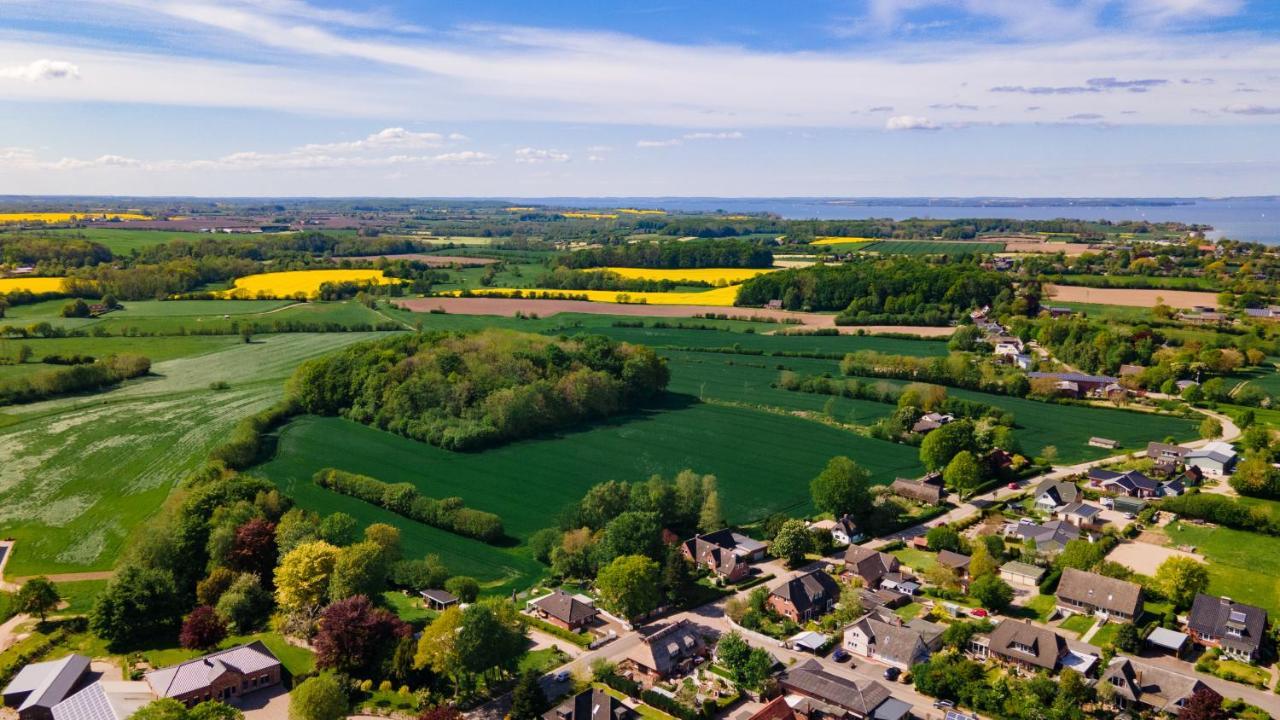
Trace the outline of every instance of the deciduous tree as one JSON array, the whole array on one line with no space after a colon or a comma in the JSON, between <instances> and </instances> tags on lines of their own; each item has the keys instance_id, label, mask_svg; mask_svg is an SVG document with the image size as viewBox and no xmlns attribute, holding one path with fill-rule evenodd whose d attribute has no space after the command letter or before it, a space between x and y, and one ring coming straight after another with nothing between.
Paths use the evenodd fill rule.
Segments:
<instances>
[{"instance_id":1,"label":"deciduous tree","mask_svg":"<svg viewBox=\"0 0 1280 720\"><path fill-rule=\"evenodd\" d=\"M601 569L597 577L596 585L605 608L627 619L634 618L656 609L661 599L660 584L660 570L658 564L649 558L638 555L628 555L616 558L608 565Z\"/></svg>"},{"instance_id":2,"label":"deciduous tree","mask_svg":"<svg viewBox=\"0 0 1280 720\"><path fill-rule=\"evenodd\" d=\"M831 513L836 518L849 514L859 518L864 517L871 507L870 487L870 473L846 456L838 456L830 459L820 474L812 480L810 486L811 494L815 507L823 512Z\"/></svg>"},{"instance_id":3,"label":"deciduous tree","mask_svg":"<svg viewBox=\"0 0 1280 720\"><path fill-rule=\"evenodd\" d=\"M196 606L184 621L179 637L181 645L186 649L204 650L215 647L227 636L227 626L211 606Z\"/></svg>"}]
</instances>

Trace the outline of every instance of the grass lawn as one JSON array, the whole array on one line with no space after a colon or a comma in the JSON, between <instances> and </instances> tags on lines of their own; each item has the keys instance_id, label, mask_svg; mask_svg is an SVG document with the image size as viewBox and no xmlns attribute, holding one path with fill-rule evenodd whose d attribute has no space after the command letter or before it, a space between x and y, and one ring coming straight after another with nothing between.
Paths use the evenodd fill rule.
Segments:
<instances>
[{"instance_id":1,"label":"grass lawn","mask_svg":"<svg viewBox=\"0 0 1280 720\"><path fill-rule=\"evenodd\" d=\"M921 472L916 449L875 440L807 420L745 408L700 403L686 396L672 395L666 405L554 436L518 442L477 453L456 453L337 418L301 417L282 430L276 457L252 471L274 481L302 506L326 513L341 509L363 522L391 522L402 529L407 555L439 553L451 570L490 582L522 579L510 587L493 588L494 593L528 585L543 569L520 548L500 548L432 528L315 486L311 478L320 468L333 467L373 476L387 482L411 482L431 497L461 496L470 506L500 514L508 534L519 539L553 523L554 515L596 483L611 480L640 481L656 473L669 477L686 468L716 475L726 518L732 523L747 523L779 510L800 514L812 511L808 483L834 454L848 455L869 469L879 484ZM745 453L743 442L750 442L755 451Z\"/></svg>"},{"instance_id":2,"label":"grass lawn","mask_svg":"<svg viewBox=\"0 0 1280 720\"><path fill-rule=\"evenodd\" d=\"M1216 668L1212 674L1229 679L1236 678L1241 678L1247 683L1263 687L1269 687L1271 676L1269 672L1262 668L1235 660L1220 657L1216 662Z\"/></svg>"},{"instance_id":3,"label":"grass lawn","mask_svg":"<svg viewBox=\"0 0 1280 720\"><path fill-rule=\"evenodd\" d=\"M1177 545L1193 545L1206 557L1210 581L1208 590L1210 594L1230 597L1237 601L1256 605L1265 609L1272 615L1280 613L1280 538L1220 527L1206 528L1179 522L1172 522L1164 530Z\"/></svg>"},{"instance_id":4,"label":"grass lawn","mask_svg":"<svg viewBox=\"0 0 1280 720\"><path fill-rule=\"evenodd\" d=\"M1091 616L1077 614L1069 617L1060 624L1061 628L1075 633L1078 635L1082 635L1090 629L1094 624L1096 619Z\"/></svg>"},{"instance_id":5,"label":"grass lawn","mask_svg":"<svg viewBox=\"0 0 1280 720\"><path fill-rule=\"evenodd\" d=\"M109 580L87 580L74 582L62 582L56 583L57 590L64 601L68 603L67 607L56 611L57 614L76 615L84 615L89 613L98 596L107 586Z\"/></svg>"},{"instance_id":6,"label":"grass lawn","mask_svg":"<svg viewBox=\"0 0 1280 720\"><path fill-rule=\"evenodd\" d=\"M1122 623L1111 622L1102 626L1092 637L1089 642L1097 647L1104 648L1112 645Z\"/></svg>"},{"instance_id":7,"label":"grass lawn","mask_svg":"<svg viewBox=\"0 0 1280 720\"><path fill-rule=\"evenodd\" d=\"M557 648L552 647L527 652L519 659L518 669L521 674L530 671L544 674L565 663L569 658L563 651Z\"/></svg>"},{"instance_id":8,"label":"grass lawn","mask_svg":"<svg viewBox=\"0 0 1280 720\"><path fill-rule=\"evenodd\" d=\"M1029 599L1023 606L1036 614L1034 616L1042 622L1047 622L1049 618L1053 613L1056 607L1056 597L1052 595L1037 594Z\"/></svg>"},{"instance_id":9,"label":"grass lawn","mask_svg":"<svg viewBox=\"0 0 1280 720\"><path fill-rule=\"evenodd\" d=\"M910 547L906 547L891 552L890 554L898 558L901 563L909 567L919 575L925 572L936 564L937 553L922 550Z\"/></svg>"},{"instance_id":10,"label":"grass lawn","mask_svg":"<svg viewBox=\"0 0 1280 720\"><path fill-rule=\"evenodd\" d=\"M920 616L924 609L923 604L912 602L895 610L894 613L905 622L912 620Z\"/></svg>"},{"instance_id":11,"label":"grass lawn","mask_svg":"<svg viewBox=\"0 0 1280 720\"><path fill-rule=\"evenodd\" d=\"M388 591L383 594L384 599L399 618L406 622L417 625L426 624L435 618L439 613L427 608L421 598L408 596L399 591Z\"/></svg>"},{"instance_id":12,"label":"grass lawn","mask_svg":"<svg viewBox=\"0 0 1280 720\"><path fill-rule=\"evenodd\" d=\"M357 333L297 334L264 336L253 344L236 343L212 352L155 363L152 376L127 383L110 391L3 408L7 423L0 430L0 535L17 540L6 573L18 576L110 569L127 537L141 521L154 513L186 474L200 465L240 418L269 406L281 396L284 380L300 362L374 335ZM231 388L219 392L208 389L211 382L226 381Z\"/></svg>"},{"instance_id":13,"label":"grass lawn","mask_svg":"<svg viewBox=\"0 0 1280 720\"><path fill-rule=\"evenodd\" d=\"M395 690L378 690L374 689L368 698L359 703L359 708L363 709L367 715L372 710L380 711L376 714L388 711L406 713L413 713L420 707L417 698L413 693L403 695Z\"/></svg>"}]
</instances>

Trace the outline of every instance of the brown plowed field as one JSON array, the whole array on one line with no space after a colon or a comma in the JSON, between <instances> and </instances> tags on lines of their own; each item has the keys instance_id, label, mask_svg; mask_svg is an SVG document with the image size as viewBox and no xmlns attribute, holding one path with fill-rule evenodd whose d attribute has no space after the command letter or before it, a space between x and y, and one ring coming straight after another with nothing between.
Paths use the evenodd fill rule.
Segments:
<instances>
[{"instance_id":1,"label":"brown plowed field","mask_svg":"<svg viewBox=\"0 0 1280 720\"><path fill-rule=\"evenodd\" d=\"M1157 298L1162 298L1165 304L1171 307L1186 309L1199 305L1217 308L1217 293L1163 289L1092 288L1079 286L1047 285L1046 289L1052 301L1104 304L1137 307L1155 307Z\"/></svg>"}]
</instances>

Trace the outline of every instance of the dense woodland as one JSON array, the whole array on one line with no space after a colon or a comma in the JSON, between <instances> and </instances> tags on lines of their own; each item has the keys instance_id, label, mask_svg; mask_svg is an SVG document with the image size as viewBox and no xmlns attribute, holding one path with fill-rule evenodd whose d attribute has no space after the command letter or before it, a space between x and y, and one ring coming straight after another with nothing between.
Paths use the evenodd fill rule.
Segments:
<instances>
[{"instance_id":1,"label":"dense woodland","mask_svg":"<svg viewBox=\"0 0 1280 720\"><path fill-rule=\"evenodd\" d=\"M665 362L647 347L615 342L599 335L560 341L536 335L492 330L469 335L441 333L403 336L356 346L300 366L290 381L291 394L303 411L326 415L339 415L451 450L474 450L621 412L663 392L669 377Z\"/></svg>"},{"instance_id":2,"label":"dense woodland","mask_svg":"<svg viewBox=\"0 0 1280 720\"><path fill-rule=\"evenodd\" d=\"M869 324L883 322L928 325L944 325L962 317L974 308L992 304L1012 294L1012 280L1006 275L986 270L971 262L928 262L918 259L901 257L833 266L817 266L787 270L761 275L744 283L738 295L737 305L759 306L779 299L785 309L841 312L837 322L843 324Z\"/></svg>"}]
</instances>

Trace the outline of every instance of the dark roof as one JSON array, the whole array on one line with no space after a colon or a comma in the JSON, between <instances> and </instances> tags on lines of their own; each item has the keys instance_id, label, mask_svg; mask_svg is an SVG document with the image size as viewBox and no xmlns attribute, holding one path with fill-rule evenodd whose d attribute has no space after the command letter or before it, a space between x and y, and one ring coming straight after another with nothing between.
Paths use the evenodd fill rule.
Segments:
<instances>
[{"instance_id":1,"label":"dark roof","mask_svg":"<svg viewBox=\"0 0 1280 720\"><path fill-rule=\"evenodd\" d=\"M1062 550L1070 540L1080 539L1081 535L1079 528L1072 524L1061 520L1055 520L1036 525L1018 525L1017 534L1023 538L1033 540L1036 544L1037 549L1043 552L1056 552Z\"/></svg>"},{"instance_id":2,"label":"dark roof","mask_svg":"<svg viewBox=\"0 0 1280 720\"><path fill-rule=\"evenodd\" d=\"M1052 671L1056 668L1060 659L1067 651L1066 640L1052 631L1032 624L1028 621L1005 619L990 634L990 650L1002 656L1030 664L1037 667Z\"/></svg>"},{"instance_id":3,"label":"dark roof","mask_svg":"<svg viewBox=\"0 0 1280 720\"><path fill-rule=\"evenodd\" d=\"M159 697L178 697L205 690L219 677L229 671L247 675L280 666L280 662L260 640L223 650L173 666L158 669L147 673L144 677Z\"/></svg>"},{"instance_id":4,"label":"dark roof","mask_svg":"<svg viewBox=\"0 0 1280 720\"><path fill-rule=\"evenodd\" d=\"M1109 384L1117 382L1117 378L1108 376L1100 376L1090 375L1074 372L1061 373L1047 372L1030 372L1026 375L1031 379L1042 378L1049 378L1061 381Z\"/></svg>"},{"instance_id":5,"label":"dark roof","mask_svg":"<svg viewBox=\"0 0 1280 720\"><path fill-rule=\"evenodd\" d=\"M444 590L438 589L428 589L420 592L422 596L437 603L447 605L453 604L459 601L458 597Z\"/></svg>"},{"instance_id":6,"label":"dark roof","mask_svg":"<svg viewBox=\"0 0 1280 720\"><path fill-rule=\"evenodd\" d=\"M701 654L705 647L703 634L698 627L686 620L680 620L676 622L644 629L640 631L641 642L626 654L626 658L644 667L665 675L669 674L682 659Z\"/></svg>"},{"instance_id":7,"label":"dark roof","mask_svg":"<svg viewBox=\"0 0 1280 720\"><path fill-rule=\"evenodd\" d=\"M1048 494L1055 499L1057 505L1064 505L1072 503L1078 499L1080 494L1079 489L1074 482L1062 480L1047 479L1037 485L1034 492L1034 496L1038 500L1040 496Z\"/></svg>"},{"instance_id":8,"label":"dark roof","mask_svg":"<svg viewBox=\"0 0 1280 720\"><path fill-rule=\"evenodd\" d=\"M1227 648L1253 653L1258 650L1263 641L1267 622L1267 613L1262 608L1200 593L1196 597L1188 616L1188 628L1199 635L1219 638L1220 643ZM1229 628L1239 631L1240 637L1227 633Z\"/></svg>"},{"instance_id":9,"label":"dark roof","mask_svg":"<svg viewBox=\"0 0 1280 720\"><path fill-rule=\"evenodd\" d=\"M570 624L575 625L587 622L597 616L597 609L578 600L562 589L558 589L553 592L534 601L534 605L550 616Z\"/></svg>"},{"instance_id":10,"label":"dark roof","mask_svg":"<svg viewBox=\"0 0 1280 720\"><path fill-rule=\"evenodd\" d=\"M891 692L875 681L860 685L850 679L827 672L817 660L811 659L785 672L779 678L780 685L789 691L800 693L859 715L868 716L880 705L891 698Z\"/></svg>"},{"instance_id":11,"label":"dark roof","mask_svg":"<svg viewBox=\"0 0 1280 720\"><path fill-rule=\"evenodd\" d=\"M1139 471L1133 469L1124 473L1095 469L1089 472L1090 479L1098 480L1104 484L1117 486L1128 492L1136 490L1143 490L1149 492L1154 492L1158 489L1159 483Z\"/></svg>"},{"instance_id":12,"label":"dark roof","mask_svg":"<svg viewBox=\"0 0 1280 720\"><path fill-rule=\"evenodd\" d=\"M916 501L929 504L940 504L946 490L940 486L927 482L902 478L896 478L889 488L891 493Z\"/></svg>"},{"instance_id":13,"label":"dark roof","mask_svg":"<svg viewBox=\"0 0 1280 720\"><path fill-rule=\"evenodd\" d=\"M904 625L885 622L871 615L866 615L851 627L864 634L875 646L875 655L903 665L910 665L927 655L943 632L942 627L926 621L922 624Z\"/></svg>"},{"instance_id":14,"label":"dark roof","mask_svg":"<svg viewBox=\"0 0 1280 720\"><path fill-rule=\"evenodd\" d=\"M894 556L879 552L873 549L855 545L848 548L844 558L846 570L861 577L871 585L877 584L880 578L886 573L897 571L900 566L898 559Z\"/></svg>"},{"instance_id":15,"label":"dark roof","mask_svg":"<svg viewBox=\"0 0 1280 720\"><path fill-rule=\"evenodd\" d=\"M639 717L636 712L602 688L594 688L585 690L562 703L552 710L544 714L545 720L632 720Z\"/></svg>"},{"instance_id":16,"label":"dark roof","mask_svg":"<svg viewBox=\"0 0 1280 720\"><path fill-rule=\"evenodd\" d=\"M1131 702L1139 702L1159 710L1177 714L1179 710L1178 701L1187 699L1200 689L1212 689L1195 677L1174 672L1159 666L1127 657L1114 658L1104 672L1099 682L1105 682L1111 685L1119 696Z\"/></svg>"},{"instance_id":17,"label":"dark roof","mask_svg":"<svg viewBox=\"0 0 1280 720\"><path fill-rule=\"evenodd\" d=\"M1063 571L1058 587L1057 594L1060 599L1065 599L1110 611L1136 616L1142 603L1142 588L1139 584L1067 567Z\"/></svg>"},{"instance_id":18,"label":"dark roof","mask_svg":"<svg viewBox=\"0 0 1280 720\"><path fill-rule=\"evenodd\" d=\"M970 557L965 555L944 549L938 552L936 560L941 565L954 569L963 569L967 568L970 562Z\"/></svg>"},{"instance_id":19,"label":"dark roof","mask_svg":"<svg viewBox=\"0 0 1280 720\"><path fill-rule=\"evenodd\" d=\"M1157 442L1149 442L1147 449L1147 458L1174 457L1180 459L1184 457L1190 452L1190 448L1185 448L1179 445L1169 444Z\"/></svg>"},{"instance_id":20,"label":"dark roof","mask_svg":"<svg viewBox=\"0 0 1280 720\"><path fill-rule=\"evenodd\" d=\"M840 586L832 577L822 570L816 570L791 579L774 588L770 593L790 602L802 614L814 606L824 605L839 600Z\"/></svg>"},{"instance_id":21,"label":"dark roof","mask_svg":"<svg viewBox=\"0 0 1280 720\"><path fill-rule=\"evenodd\" d=\"M17 709L23 711L33 708L42 708L50 710L69 696L89 667L90 659L84 655L70 654L58 660L29 664L22 668L2 692L5 697L21 694L22 700Z\"/></svg>"}]
</instances>

